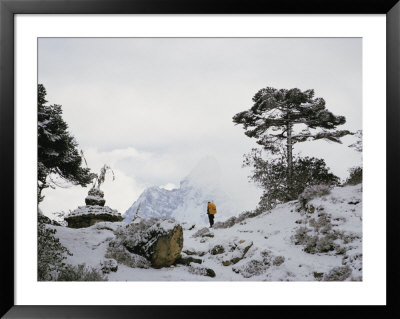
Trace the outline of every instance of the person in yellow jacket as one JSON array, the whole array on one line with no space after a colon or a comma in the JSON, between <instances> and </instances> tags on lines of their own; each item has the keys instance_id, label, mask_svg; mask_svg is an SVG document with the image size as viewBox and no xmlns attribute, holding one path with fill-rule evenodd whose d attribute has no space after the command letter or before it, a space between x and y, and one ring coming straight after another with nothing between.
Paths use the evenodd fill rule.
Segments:
<instances>
[{"instance_id":1,"label":"person in yellow jacket","mask_svg":"<svg viewBox=\"0 0 400 319\"><path fill-rule=\"evenodd\" d=\"M214 203L210 202L208 202L207 209L207 214L209 219L210 225L210 227L211 229L214 223L214 216L216 213L216 205Z\"/></svg>"}]
</instances>

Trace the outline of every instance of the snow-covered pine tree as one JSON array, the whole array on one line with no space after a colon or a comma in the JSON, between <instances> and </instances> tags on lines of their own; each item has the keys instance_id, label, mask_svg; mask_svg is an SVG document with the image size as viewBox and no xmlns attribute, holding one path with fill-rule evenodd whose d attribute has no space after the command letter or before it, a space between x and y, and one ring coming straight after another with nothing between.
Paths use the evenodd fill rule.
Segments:
<instances>
[{"instance_id":1,"label":"snow-covered pine tree","mask_svg":"<svg viewBox=\"0 0 400 319\"><path fill-rule=\"evenodd\" d=\"M42 190L50 186L54 186L54 182L49 176L55 174L64 180L75 185L87 186L96 176L90 172L90 169L81 167L82 161L82 157L77 148L78 145L75 139L68 131L68 126L62 117L62 109L61 105L46 105L46 89L42 84L38 84L38 195L38 202L43 201Z\"/></svg>"},{"instance_id":2,"label":"snow-covered pine tree","mask_svg":"<svg viewBox=\"0 0 400 319\"><path fill-rule=\"evenodd\" d=\"M252 138L256 138L259 145L262 145L265 150L273 154L277 154L285 141L286 143L287 172L286 177L287 187L289 191L292 189L293 165L293 150L294 144L302 142L323 139L339 143L341 143L340 138L344 136L352 133L346 130L336 130L337 126L344 124L346 121L344 116L336 116L326 109L324 98L314 98L314 90L310 89L302 92L299 88L287 89L276 89L269 86L258 91L252 99L254 103L250 109L236 114L233 118L234 124L242 124L246 135Z\"/></svg>"}]
</instances>

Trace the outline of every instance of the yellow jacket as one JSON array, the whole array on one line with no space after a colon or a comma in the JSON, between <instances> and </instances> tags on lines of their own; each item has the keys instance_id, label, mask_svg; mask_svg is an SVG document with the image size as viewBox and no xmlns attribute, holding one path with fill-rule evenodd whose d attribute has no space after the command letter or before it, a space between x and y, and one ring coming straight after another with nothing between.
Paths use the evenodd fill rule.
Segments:
<instances>
[{"instance_id":1,"label":"yellow jacket","mask_svg":"<svg viewBox=\"0 0 400 319\"><path fill-rule=\"evenodd\" d=\"M208 203L207 212L209 214L213 214L213 215L217 213L216 206L214 203L210 202Z\"/></svg>"}]
</instances>

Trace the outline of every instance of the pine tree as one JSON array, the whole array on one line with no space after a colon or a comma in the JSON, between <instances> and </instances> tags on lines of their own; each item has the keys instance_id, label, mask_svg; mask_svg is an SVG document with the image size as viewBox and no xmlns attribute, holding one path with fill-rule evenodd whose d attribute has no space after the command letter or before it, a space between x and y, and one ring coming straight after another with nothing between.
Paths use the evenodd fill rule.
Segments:
<instances>
[{"instance_id":1,"label":"pine tree","mask_svg":"<svg viewBox=\"0 0 400 319\"><path fill-rule=\"evenodd\" d=\"M344 116L336 116L326 109L324 98L314 98L314 90L310 90L302 91L297 88L289 89L276 89L269 86L258 91L252 99L254 103L250 109L236 114L233 118L234 124L242 124L246 135L252 138L256 138L259 145L262 145L265 150L273 154L277 154L284 143L286 142L286 155L287 165L286 180L288 189L291 190L293 185L293 147L297 143L322 139L332 141L337 143L341 143L340 138L344 136L352 133L346 130L336 130L337 126L344 124L346 121Z\"/></svg>"},{"instance_id":2,"label":"pine tree","mask_svg":"<svg viewBox=\"0 0 400 319\"><path fill-rule=\"evenodd\" d=\"M50 175L55 174L64 180L75 185L87 186L96 176L92 173L90 173L90 169L81 167L82 163L82 157L77 148L78 145L75 139L68 131L68 126L62 117L62 109L61 105L46 105L46 89L42 84L38 84L38 202L43 201L42 190L48 187L54 187L55 184Z\"/></svg>"}]
</instances>

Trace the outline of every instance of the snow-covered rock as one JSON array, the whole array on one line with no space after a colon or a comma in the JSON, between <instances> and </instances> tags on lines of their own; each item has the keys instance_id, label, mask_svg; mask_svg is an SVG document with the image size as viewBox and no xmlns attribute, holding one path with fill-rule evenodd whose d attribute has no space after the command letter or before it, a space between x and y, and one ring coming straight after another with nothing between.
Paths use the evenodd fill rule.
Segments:
<instances>
[{"instance_id":1,"label":"snow-covered rock","mask_svg":"<svg viewBox=\"0 0 400 319\"><path fill-rule=\"evenodd\" d=\"M106 274L110 273L111 271L116 272L118 269L118 264L116 260L111 258L106 258L100 262L102 272Z\"/></svg>"},{"instance_id":2,"label":"snow-covered rock","mask_svg":"<svg viewBox=\"0 0 400 319\"><path fill-rule=\"evenodd\" d=\"M190 273L203 276L207 276L213 278L216 276L215 272L213 269L202 266L192 262L189 266L188 268Z\"/></svg>"},{"instance_id":3,"label":"snow-covered rock","mask_svg":"<svg viewBox=\"0 0 400 319\"><path fill-rule=\"evenodd\" d=\"M234 242L231 246L230 252L226 253L223 257L223 259L222 263L224 266L228 266L232 264L236 264L237 263L244 258L246 254L253 244L253 242L248 240L241 240Z\"/></svg>"},{"instance_id":4,"label":"snow-covered rock","mask_svg":"<svg viewBox=\"0 0 400 319\"><path fill-rule=\"evenodd\" d=\"M132 225L120 231L117 235L123 246L130 252L144 257L151 262L152 267L156 268L167 267L171 265L180 257L183 246L183 231L181 226L173 219L153 219L145 220L137 224Z\"/></svg>"},{"instance_id":5,"label":"snow-covered rock","mask_svg":"<svg viewBox=\"0 0 400 319\"><path fill-rule=\"evenodd\" d=\"M213 201L217 207L217 212L216 219L223 220L231 216L238 215L241 211L240 205L224 190L220 183L221 175L221 170L217 161L212 157L205 157L180 183L180 188L169 190L155 186L147 188L123 215L126 222L129 223L138 215L143 218L159 217L172 217L181 222L187 222L204 225L208 223L208 218L206 214L208 201Z\"/></svg>"},{"instance_id":6,"label":"snow-covered rock","mask_svg":"<svg viewBox=\"0 0 400 319\"><path fill-rule=\"evenodd\" d=\"M199 237L214 237L214 234L208 229L210 228L205 227L200 229L196 232L196 233L191 236L196 238Z\"/></svg>"}]
</instances>

